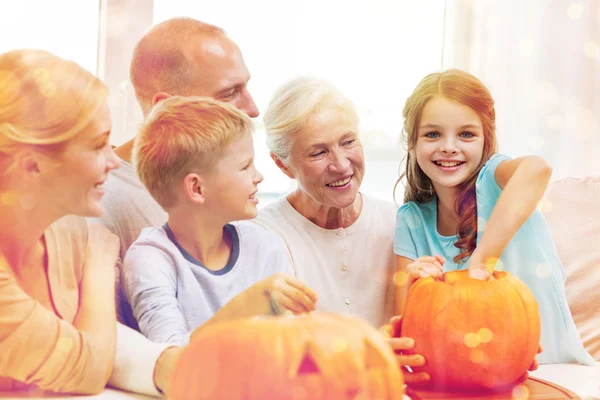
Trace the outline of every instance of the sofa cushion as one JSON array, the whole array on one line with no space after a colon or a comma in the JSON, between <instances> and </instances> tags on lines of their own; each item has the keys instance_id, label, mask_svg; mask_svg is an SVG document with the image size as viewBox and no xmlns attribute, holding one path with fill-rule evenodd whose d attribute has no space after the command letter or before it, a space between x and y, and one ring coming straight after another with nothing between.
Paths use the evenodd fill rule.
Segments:
<instances>
[{"instance_id":1,"label":"sofa cushion","mask_svg":"<svg viewBox=\"0 0 600 400\"><path fill-rule=\"evenodd\" d=\"M585 347L596 361L600 361L600 176L591 176L584 178L567 178L550 183L541 207L545 214L560 258L567 273L566 294L573 318Z\"/></svg>"}]
</instances>

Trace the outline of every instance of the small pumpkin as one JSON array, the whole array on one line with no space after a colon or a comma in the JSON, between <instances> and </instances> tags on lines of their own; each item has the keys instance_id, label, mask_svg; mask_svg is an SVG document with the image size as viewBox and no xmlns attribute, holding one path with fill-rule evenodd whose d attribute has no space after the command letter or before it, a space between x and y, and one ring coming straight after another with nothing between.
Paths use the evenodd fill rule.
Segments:
<instances>
[{"instance_id":1,"label":"small pumpkin","mask_svg":"<svg viewBox=\"0 0 600 400\"><path fill-rule=\"evenodd\" d=\"M431 385L443 389L491 389L509 385L519 380L524 375L536 356L540 338L540 317L537 302L532 292L522 281L506 272L493 271L494 280L486 281L470 278L467 270L446 272L440 281L430 277L417 280L409 289L402 319L402 335L415 339L414 353L424 355L427 365L413 370L426 372L431 376Z\"/></svg>"},{"instance_id":2,"label":"small pumpkin","mask_svg":"<svg viewBox=\"0 0 600 400\"><path fill-rule=\"evenodd\" d=\"M403 399L403 377L392 350L380 332L363 320L347 316L316 312L308 315L292 316L267 316L217 323L198 332L184 350L174 372L169 398L175 400L204 399L253 400L277 399L281 400L394 399Z\"/></svg>"}]
</instances>

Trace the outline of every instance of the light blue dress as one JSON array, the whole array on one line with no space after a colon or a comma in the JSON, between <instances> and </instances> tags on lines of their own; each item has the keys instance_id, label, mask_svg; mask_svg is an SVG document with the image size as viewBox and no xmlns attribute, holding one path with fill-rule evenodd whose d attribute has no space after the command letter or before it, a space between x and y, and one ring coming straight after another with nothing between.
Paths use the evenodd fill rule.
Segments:
<instances>
[{"instance_id":1,"label":"light blue dress","mask_svg":"<svg viewBox=\"0 0 600 400\"><path fill-rule=\"evenodd\" d=\"M553 240L542 213L537 209L518 231L505 248L495 270L505 270L521 279L532 291L538 302L541 319L541 344L544 350L537 358L540 364L576 362L587 365L594 365L594 360L584 349L568 306L565 293L565 271L558 257ZM427 203L408 202L400 207L397 214L394 243L395 254L411 259L429 255L439 254L445 258L444 271L467 269L468 262L457 264L452 260L461 252L454 245L458 236L442 236L437 231L437 197ZM489 159L480 172L476 184L478 223L478 244L493 209L502 191L495 178L495 170L500 163L511 158L496 153Z\"/></svg>"}]
</instances>

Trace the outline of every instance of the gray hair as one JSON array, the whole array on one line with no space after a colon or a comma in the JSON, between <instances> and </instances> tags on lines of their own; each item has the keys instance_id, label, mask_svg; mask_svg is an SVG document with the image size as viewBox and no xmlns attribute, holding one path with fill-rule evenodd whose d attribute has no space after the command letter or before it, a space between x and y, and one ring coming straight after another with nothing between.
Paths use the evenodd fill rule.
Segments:
<instances>
[{"instance_id":1,"label":"gray hair","mask_svg":"<svg viewBox=\"0 0 600 400\"><path fill-rule=\"evenodd\" d=\"M359 120L354 104L341 92L335 86L324 80L313 77L298 77L287 82L277 89L266 110L263 118L266 134L266 142L270 152L274 154L285 164L289 163L290 154L292 143L292 135L303 128L317 112L327 108L338 108L350 116Z\"/></svg>"}]
</instances>

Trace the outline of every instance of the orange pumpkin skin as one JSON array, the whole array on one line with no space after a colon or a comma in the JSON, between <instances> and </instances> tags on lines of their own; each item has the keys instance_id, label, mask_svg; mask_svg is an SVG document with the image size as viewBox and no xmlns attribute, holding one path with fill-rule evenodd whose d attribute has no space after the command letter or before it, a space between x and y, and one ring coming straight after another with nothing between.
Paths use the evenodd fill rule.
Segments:
<instances>
[{"instance_id":1,"label":"orange pumpkin skin","mask_svg":"<svg viewBox=\"0 0 600 400\"><path fill-rule=\"evenodd\" d=\"M280 400L397 399L403 399L403 377L392 350L381 333L364 321L351 317L321 313L298 316L268 316L217 323L198 332L184 350L173 374L169 399L176 400L254 400L276 399Z\"/></svg>"},{"instance_id":2,"label":"orange pumpkin skin","mask_svg":"<svg viewBox=\"0 0 600 400\"><path fill-rule=\"evenodd\" d=\"M427 372L431 378L430 384L437 388L450 389L494 389L511 384L523 377L536 356L540 338L540 318L537 302L532 292L522 281L506 272L494 271L494 280L486 281L469 278L467 270L446 272L441 282L429 277L417 280L409 289L402 319L402 335L416 339L413 353L424 355L426 366L412 369Z\"/></svg>"}]
</instances>

